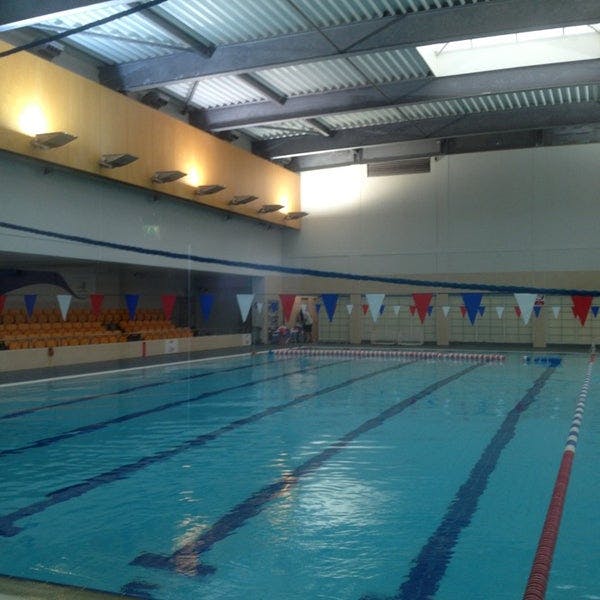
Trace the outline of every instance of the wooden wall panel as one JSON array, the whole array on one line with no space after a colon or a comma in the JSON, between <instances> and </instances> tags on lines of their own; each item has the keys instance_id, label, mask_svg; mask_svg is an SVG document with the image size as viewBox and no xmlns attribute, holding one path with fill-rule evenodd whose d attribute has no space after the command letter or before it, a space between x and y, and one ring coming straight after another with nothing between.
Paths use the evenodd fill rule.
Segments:
<instances>
[{"instance_id":1,"label":"wooden wall panel","mask_svg":"<svg viewBox=\"0 0 600 600\"><path fill-rule=\"evenodd\" d=\"M186 124L26 52L0 59L0 148L95 175L288 227L299 228L299 221L284 221L284 212L300 210L300 184L298 175ZM30 142L34 133L65 131L78 136L77 140L61 148L50 150L35 149ZM137 161L125 167L112 170L99 167L98 162L101 154L126 153L140 157ZM178 170L188 173L187 178L168 184L154 184L150 180L156 170ZM194 195L195 185L219 184L227 189L213 196L198 197ZM228 204L233 195L257 195L260 199L246 206L233 207ZM279 213L259 215L257 211L262 204L284 204L285 208ZM0 51L11 47L0 42Z\"/></svg>"}]
</instances>

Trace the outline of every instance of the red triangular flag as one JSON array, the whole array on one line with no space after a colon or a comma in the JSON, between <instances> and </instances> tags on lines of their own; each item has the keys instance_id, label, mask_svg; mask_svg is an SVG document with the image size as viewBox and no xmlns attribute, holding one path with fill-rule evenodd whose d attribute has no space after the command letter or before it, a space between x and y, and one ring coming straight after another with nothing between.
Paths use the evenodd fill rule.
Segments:
<instances>
[{"instance_id":1,"label":"red triangular flag","mask_svg":"<svg viewBox=\"0 0 600 600\"><path fill-rule=\"evenodd\" d=\"M592 301L592 296L586 295L588 296L572 295L573 309L573 313L579 320L582 326L584 326L589 312Z\"/></svg>"},{"instance_id":2,"label":"red triangular flag","mask_svg":"<svg viewBox=\"0 0 600 600\"><path fill-rule=\"evenodd\" d=\"M467 312L467 310L466 306L462 305L460 307L461 314L463 318L464 318Z\"/></svg>"},{"instance_id":3,"label":"red triangular flag","mask_svg":"<svg viewBox=\"0 0 600 600\"><path fill-rule=\"evenodd\" d=\"M413 293L413 298L421 323L423 323L427 314L428 308L430 304L433 294L431 293Z\"/></svg>"},{"instance_id":4,"label":"red triangular flag","mask_svg":"<svg viewBox=\"0 0 600 600\"><path fill-rule=\"evenodd\" d=\"M0 313L3 311L5 303L6 296L4 295L0 295Z\"/></svg>"},{"instance_id":5,"label":"red triangular flag","mask_svg":"<svg viewBox=\"0 0 600 600\"><path fill-rule=\"evenodd\" d=\"M168 295L162 295L161 298L162 306L164 315L166 320L170 320L172 315L176 299L176 295L172 294Z\"/></svg>"},{"instance_id":6,"label":"red triangular flag","mask_svg":"<svg viewBox=\"0 0 600 600\"><path fill-rule=\"evenodd\" d=\"M516 312L517 317L521 317L521 310L519 306L514 306L515 314Z\"/></svg>"},{"instance_id":7,"label":"red triangular flag","mask_svg":"<svg viewBox=\"0 0 600 600\"><path fill-rule=\"evenodd\" d=\"M416 306L414 305L410 305L409 308L410 313L413 317L414 315L416 310Z\"/></svg>"},{"instance_id":8,"label":"red triangular flag","mask_svg":"<svg viewBox=\"0 0 600 600\"><path fill-rule=\"evenodd\" d=\"M104 296L103 294L90 294L90 301L92 312L94 316L98 316L100 314L101 308L103 302Z\"/></svg>"},{"instance_id":9,"label":"red triangular flag","mask_svg":"<svg viewBox=\"0 0 600 600\"><path fill-rule=\"evenodd\" d=\"M279 296L282 306L283 312L284 322L289 322L291 317L291 313L293 308L296 296L293 294L280 294Z\"/></svg>"},{"instance_id":10,"label":"red triangular flag","mask_svg":"<svg viewBox=\"0 0 600 600\"><path fill-rule=\"evenodd\" d=\"M364 315L366 315L369 309L369 305L367 304L362 304L361 306L363 314Z\"/></svg>"}]
</instances>

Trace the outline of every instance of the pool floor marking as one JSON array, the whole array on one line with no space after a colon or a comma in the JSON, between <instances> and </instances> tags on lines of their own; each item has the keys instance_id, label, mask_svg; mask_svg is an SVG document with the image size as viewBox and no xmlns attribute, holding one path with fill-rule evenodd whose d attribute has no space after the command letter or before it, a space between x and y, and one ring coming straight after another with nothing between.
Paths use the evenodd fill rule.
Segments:
<instances>
[{"instance_id":1,"label":"pool floor marking","mask_svg":"<svg viewBox=\"0 0 600 600\"><path fill-rule=\"evenodd\" d=\"M81 397L46 405L37 406L23 409L2 415L0 415L0 420L12 419L45 410L108 397L119 395L168 384L206 377L212 375L226 373L250 368L258 365L252 364L233 367L227 369L217 370L180 377L163 381L142 384L128 388ZM265 364L264 362L259 364Z\"/></svg>"},{"instance_id":2,"label":"pool floor marking","mask_svg":"<svg viewBox=\"0 0 600 600\"><path fill-rule=\"evenodd\" d=\"M401 585L396 595L392 596L389 600L428 600L434 597L453 554L454 547L462 530L469 525L477 508L478 500L485 490L489 477L495 468L501 453L514 436L519 418L534 401L555 369L553 366L545 369L521 399L508 413L497 431L472 469L467 480L462 484L448 508L439 526L420 551L407 578Z\"/></svg>"},{"instance_id":3,"label":"pool floor marking","mask_svg":"<svg viewBox=\"0 0 600 600\"><path fill-rule=\"evenodd\" d=\"M325 449L298 466L287 476L265 486L234 507L207 530L172 554L168 556L150 553L144 553L135 558L131 564L148 567L175 570L184 560L189 564L191 556L196 561L195 573L186 570L186 574L202 575L213 572L214 568L200 563L198 559L201 554L207 551L215 544L232 534L251 518L259 514L269 502L278 497L283 490L298 483L300 478L318 469L327 461L342 450L351 442L363 434L376 428L430 394L481 366L480 362L429 385L420 391L389 407L374 417L366 421L331 444Z\"/></svg>"},{"instance_id":4,"label":"pool floor marking","mask_svg":"<svg viewBox=\"0 0 600 600\"><path fill-rule=\"evenodd\" d=\"M183 405L200 401L219 394L246 388L258 384L284 378L288 376L328 367L350 361L346 360L303 368L269 377L215 390L208 391L194 397L175 401L154 407L131 413L103 421L86 425L35 441L20 447L0 450L0 457L17 454L31 449L43 447L59 442L65 439L71 439L77 436L94 432L115 424L121 423ZM244 366L210 373L208 374L221 374L248 367ZM163 384L159 383L140 386L142 388L150 387ZM205 376L202 374L194 377Z\"/></svg>"},{"instance_id":5,"label":"pool floor marking","mask_svg":"<svg viewBox=\"0 0 600 600\"><path fill-rule=\"evenodd\" d=\"M29 516L39 513L56 504L71 500L99 487L125 478L142 469L173 457L187 450L199 447L217 438L226 433L316 397L373 377L413 364L413 360L405 363L401 363L349 379L337 384L331 385L316 391L304 394L284 403L267 408L252 415L238 419L210 432L199 435L177 446L141 458L134 462L123 465L89 478L79 483L50 492L46 495L44 499L16 510L8 514L0 516L0 536L9 537L18 534L23 528L15 526L14 522ZM341 363L337 361L313 368L319 368Z\"/></svg>"},{"instance_id":6,"label":"pool floor marking","mask_svg":"<svg viewBox=\"0 0 600 600\"><path fill-rule=\"evenodd\" d=\"M593 364L595 360L595 353L590 358L570 428L551 498L526 587L523 600L543 600L545 596L554 552L557 540L573 462L575 454L586 401L590 385Z\"/></svg>"}]
</instances>

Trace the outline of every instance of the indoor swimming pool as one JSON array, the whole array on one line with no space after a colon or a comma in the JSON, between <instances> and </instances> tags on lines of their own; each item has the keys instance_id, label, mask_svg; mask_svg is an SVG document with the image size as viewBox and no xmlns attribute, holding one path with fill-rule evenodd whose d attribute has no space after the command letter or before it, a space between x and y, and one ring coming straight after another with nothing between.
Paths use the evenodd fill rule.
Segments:
<instances>
[{"instance_id":1,"label":"indoor swimming pool","mask_svg":"<svg viewBox=\"0 0 600 600\"><path fill-rule=\"evenodd\" d=\"M527 360L515 352L501 362L410 357L285 356L263 353L0 387L0 575L160 600L219 599L419 600L514 599L523 595L589 356L565 353L558 362ZM597 365L591 383L547 594L550 600L600 599L600 537L595 527L599 519L600 416Z\"/></svg>"}]
</instances>

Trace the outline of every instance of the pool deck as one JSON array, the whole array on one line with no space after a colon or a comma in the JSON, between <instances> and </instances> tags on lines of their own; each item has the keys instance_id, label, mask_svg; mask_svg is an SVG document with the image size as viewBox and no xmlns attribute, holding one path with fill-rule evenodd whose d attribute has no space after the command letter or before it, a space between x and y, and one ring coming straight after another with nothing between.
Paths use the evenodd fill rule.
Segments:
<instances>
[{"instance_id":1,"label":"pool deck","mask_svg":"<svg viewBox=\"0 0 600 600\"><path fill-rule=\"evenodd\" d=\"M11 577L0 576L0 600L114 600L117 598L125 599L131 597L120 594L114 594L70 586L66 586Z\"/></svg>"},{"instance_id":2,"label":"pool deck","mask_svg":"<svg viewBox=\"0 0 600 600\"><path fill-rule=\"evenodd\" d=\"M224 357L240 354L250 354L254 352L265 352L280 346L261 345L259 346L243 346L225 349L206 350L193 352L123 359L91 363L0 372L0 385L36 381L69 376L85 375L132 368L145 367L210 358ZM425 343L418 347L429 350L472 352L520 352L527 355L544 354L566 354L570 353L587 354L591 350L586 346L554 346L543 349L534 349L528 344L518 345L479 344L470 343L453 344L447 348ZM346 344L317 344L313 347L330 348L334 346L348 348ZM407 349L406 346L389 345L385 348ZM373 348L372 344L362 344L360 348ZM376 345L378 349L382 346Z\"/></svg>"}]
</instances>

